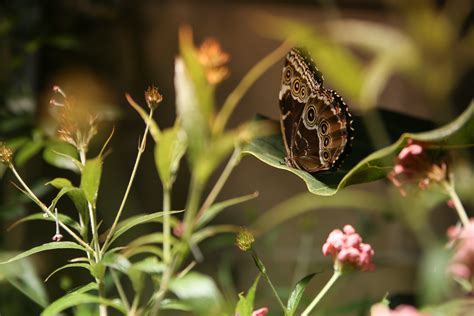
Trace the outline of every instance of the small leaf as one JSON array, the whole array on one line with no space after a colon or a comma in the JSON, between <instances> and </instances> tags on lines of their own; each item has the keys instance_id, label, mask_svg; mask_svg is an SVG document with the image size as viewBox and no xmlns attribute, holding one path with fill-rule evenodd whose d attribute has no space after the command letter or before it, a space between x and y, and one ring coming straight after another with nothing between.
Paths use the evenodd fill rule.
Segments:
<instances>
[{"instance_id":1,"label":"small leaf","mask_svg":"<svg viewBox=\"0 0 474 316\"><path fill-rule=\"evenodd\" d=\"M306 287L311 280L316 274L317 273L313 273L309 275L308 275L299 281L291 293L287 304L287 312L285 316L292 316L294 315L299 304Z\"/></svg>"},{"instance_id":2,"label":"small leaf","mask_svg":"<svg viewBox=\"0 0 474 316\"><path fill-rule=\"evenodd\" d=\"M59 141L48 141L45 148L43 152L43 157L45 161L54 166L63 169L71 170L77 172L80 170L79 165L81 164L77 160L78 156L77 151L73 146L67 143Z\"/></svg>"},{"instance_id":3,"label":"small leaf","mask_svg":"<svg viewBox=\"0 0 474 316\"><path fill-rule=\"evenodd\" d=\"M41 316L56 316L61 312L75 306L86 304L101 304L106 305L115 309L126 315L126 310L119 301L111 300L102 298L87 294L79 293L73 293L64 296L60 298L47 307L41 314Z\"/></svg>"},{"instance_id":4,"label":"small leaf","mask_svg":"<svg viewBox=\"0 0 474 316\"><path fill-rule=\"evenodd\" d=\"M96 201L99 188L102 170L102 161L101 157L97 157L93 159L87 160L82 172L81 183L80 187L84 190L85 195L87 199L91 204L95 205L95 201Z\"/></svg>"},{"instance_id":5,"label":"small leaf","mask_svg":"<svg viewBox=\"0 0 474 316\"><path fill-rule=\"evenodd\" d=\"M85 263L69 263L58 268L52 272L46 277L45 282L47 282L53 275L62 270L70 268L83 268L89 270L90 266L89 264Z\"/></svg>"},{"instance_id":6,"label":"small leaf","mask_svg":"<svg viewBox=\"0 0 474 316\"><path fill-rule=\"evenodd\" d=\"M190 272L183 277L172 280L170 284L170 290L182 301L192 306L194 312L198 315L216 315L221 314L222 296L212 278L203 274L196 272ZM199 292L195 290L199 288Z\"/></svg>"},{"instance_id":7,"label":"small leaf","mask_svg":"<svg viewBox=\"0 0 474 316\"><path fill-rule=\"evenodd\" d=\"M115 232L110 242L111 243L119 237L130 229L138 225L139 225L151 222L162 222L163 212L156 212L151 214L143 215L144 214L134 216L127 219L119 223ZM174 214L184 212L182 211L171 211L170 214Z\"/></svg>"},{"instance_id":8,"label":"small leaf","mask_svg":"<svg viewBox=\"0 0 474 316\"><path fill-rule=\"evenodd\" d=\"M3 264L9 263L22 259L34 254L45 251L59 249L76 249L84 251L86 251L85 248L80 245L73 242L69 242L66 241L62 242L52 242L44 244L40 246L35 247L27 251L23 252L16 256L6 261L0 262L0 265Z\"/></svg>"},{"instance_id":9,"label":"small leaf","mask_svg":"<svg viewBox=\"0 0 474 316\"><path fill-rule=\"evenodd\" d=\"M252 316L255 294L258 283L260 279L260 274L259 274L248 291L247 295L245 296L244 297L242 293L239 293L239 300L236 307L235 314L239 314L241 316Z\"/></svg>"},{"instance_id":10,"label":"small leaf","mask_svg":"<svg viewBox=\"0 0 474 316\"><path fill-rule=\"evenodd\" d=\"M164 187L171 188L172 185L179 167L180 161L186 150L186 138L182 131L179 128L175 123L175 127L164 130L159 141L156 145L155 150L155 164Z\"/></svg>"},{"instance_id":11,"label":"small leaf","mask_svg":"<svg viewBox=\"0 0 474 316\"><path fill-rule=\"evenodd\" d=\"M41 220L55 222L55 220L51 217L50 216L46 217L43 215L46 213L36 213L22 218L18 220L9 227L8 230L10 230L22 223L34 220ZM62 222L69 227L73 228L74 229L78 232L80 232L80 225L74 220L68 216L60 213L59 212L58 216L61 222Z\"/></svg>"},{"instance_id":12,"label":"small leaf","mask_svg":"<svg viewBox=\"0 0 474 316\"><path fill-rule=\"evenodd\" d=\"M257 197L259 192L254 192L254 193L239 197L216 203L209 207L201 217L199 217L196 227L198 228L202 227L207 224L226 208L248 201Z\"/></svg>"},{"instance_id":13,"label":"small leaf","mask_svg":"<svg viewBox=\"0 0 474 316\"><path fill-rule=\"evenodd\" d=\"M56 178L46 183L46 185L51 185L57 189L61 189L65 187L73 187L71 181L65 178Z\"/></svg>"}]
</instances>

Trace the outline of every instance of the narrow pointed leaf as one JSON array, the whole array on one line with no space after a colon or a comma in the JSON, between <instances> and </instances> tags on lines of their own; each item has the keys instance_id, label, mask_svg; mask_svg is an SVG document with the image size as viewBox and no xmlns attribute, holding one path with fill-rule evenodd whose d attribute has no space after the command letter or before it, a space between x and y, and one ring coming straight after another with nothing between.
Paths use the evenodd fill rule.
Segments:
<instances>
[{"instance_id":1,"label":"narrow pointed leaf","mask_svg":"<svg viewBox=\"0 0 474 316\"><path fill-rule=\"evenodd\" d=\"M79 293L74 293L62 297L54 302L45 309L41 314L41 316L56 316L61 312L66 310L72 307L81 305L86 304L101 304L106 305L115 309L126 315L126 311L120 302L102 298L95 296L87 294Z\"/></svg>"},{"instance_id":2,"label":"narrow pointed leaf","mask_svg":"<svg viewBox=\"0 0 474 316\"><path fill-rule=\"evenodd\" d=\"M259 274L248 291L246 296L245 296L241 293L239 293L239 300L236 307L235 314L239 314L241 316L252 316L254 301L257 286L260 279L260 274Z\"/></svg>"},{"instance_id":3,"label":"narrow pointed leaf","mask_svg":"<svg viewBox=\"0 0 474 316\"><path fill-rule=\"evenodd\" d=\"M86 251L85 248L80 245L73 242L63 241L65 242L52 242L44 244L40 246L35 247L31 249L21 253L18 255L6 261L0 262L0 264L4 264L13 262L27 257L34 254L45 251L60 249L76 249Z\"/></svg>"},{"instance_id":4,"label":"narrow pointed leaf","mask_svg":"<svg viewBox=\"0 0 474 316\"><path fill-rule=\"evenodd\" d=\"M47 282L53 275L62 270L70 268L83 268L89 270L90 266L89 264L85 263L69 263L58 268L51 273L46 277L45 282Z\"/></svg>"},{"instance_id":5,"label":"narrow pointed leaf","mask_svg":"<svg viewBox=\"0 0 474 316\"><path fill-rule=\"evenodd\" d=\"M317 273L313 273L305 277L298 282L297 283L290 296L287 305L287 314L284 316L292 316L294 315L302 297L307 285L316 274Z\"/></svg>"},{"instance_id":6,"label":"narrow pointed leaf","mask_svg":"<svg viewBox=\"0 0 474 316\"><path fill-rule=\"evenodd\" d=\"M176 123L175 127L164 130L159 141L156 145L155 150L155 164L164 187L170 188L173 183L179 167L180 161L186 150L186 137L182 130L181 131Z\"/></svg>"},{"instance_id":7,"label":"narrow pointed leaf","mask_svg":"<svg viewBox=\"0 0 474 316\"><path fill-rule=\"evenodd\" d=\"M102 170L102 161L100 157L96 157L96 158L88 160L85 165L82 172L81 183L80 187L84 190L85 195L87 199L91 204L95 204L99 188Z\"/></svg>"},{"instance_id":8,"label":"narrow pointed leaf","mask_svg":"<svg viewBox=\"0 0 474 316\"><path fill-rule=\"evenodd\" d=\"M41 220L55 222L55 221L51 216L45 217L45 213L36 213L22 218L18 220L9 227L8 230L10 230L22 223L34 220ZM78 232L80 232L80 225L74 220L68 216L60 213L58 215L60 221L67 225L67 226L72 228Z\"/></svg>"}]
</instances>

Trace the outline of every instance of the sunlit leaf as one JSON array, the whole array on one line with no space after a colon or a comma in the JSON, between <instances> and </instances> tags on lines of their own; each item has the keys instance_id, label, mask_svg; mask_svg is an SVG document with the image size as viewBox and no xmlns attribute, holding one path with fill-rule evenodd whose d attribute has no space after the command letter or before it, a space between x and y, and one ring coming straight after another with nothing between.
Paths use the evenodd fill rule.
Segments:
<instances>
[{"instance_id":1,"label":"sunlit leaf","mask_svg":"<svg viewBox=\"0 0 474 316\"><path fill-rule=\"evenodd\" d=\"M86 197L89 202L94 205L97 198L100 182L102 171L102 165L103 163L101 157L96 157L96 158L88 160L86 162L82 172L81 183L80 187L83 189Z\"/></svg>"},{"instance_id":2,"label":"sunlit leaf","mask_svg":"<svg viewBox=\"0 0 474 316\"><path fill-rule=\"evenodd\" d=\"M0 265L3 264L9 263L22 259L34 254L45 251L60 249L76 249L80 250L85 251L85 248L78 244L73 242L63 241L65 242L52 242L41 245L21 253L18 255L6 261L0 262Z\"/></svg>"},{"instance_id":3,"label":"sunlit leaf","mask_svg":"<svg viewBox=\"0 0 474 316\"><path fill-rule=\"evenodd\" d=\"M292 316L294 315L306 288L306 287L313 277L314 277L315 273L311 274L310 274L298 281L295 287L292 291L288 300L287 305L287 314L284 316Z\"/></svg>"},{"instance_id":4,"label":"sunlit leaf","mask_svg":"<svg viewBox=\"0 0 474 316\"><path fill-rule=\"evenodd\" d=\"M73 186L70 180L69 180L65 178L56 178L46 183L46 185L51 185L57 189L61 189L65 187L71 187Z\"/></svg>"},{"instance_id":5,"label":"sunlit leaf","mask_svg":"<svg viewBox=\"0 0 474 316\"><path fill-rule=\"evenodd\" d=\"M157 274L161 273L166 269L166 265L158 260L157 257L149 257L144 259L133 264L132 267L137 270L148 274Z\"/></svg>"},{"instance_id":6,"label":"sunlit leaf","mask_svg":"<svg viewBox=\"0 0 474 316\"><path fill-rule=\"evenodd\" d=\"M101 304L106 305L115 309L126 315L126 310L118 300L110 300L87 294L79 293L73 293L64 296L60 298L47 307L41 314L41 316L56 316L61 312L66 310L72 307L81 305L86 304Z\"/></svg>"},{"instance_id":7,"label":"sunlit leaf","mask_svg":"<svg viewBox=\"0 0 474 316\"><path fill-rule=\"evenodd\" d=\"M176 123L175 127L164 130L159 141L156 145L155 150L155 164L164 187L170 188L174 181L174 179L179 167L180 161L186 150L186 138Z\"/></svg>"},{"instance_id":8,"label":"sunlit leaf","mask_svg":"<svg viewBox=\"0 0 474 316\"><path fill-rule=\"evenodd\" d=\"M192 306L193 312L198 315L217 315L221 311L222 301L222 296L212 278L203 274L196 272L190 272L183 277L172 280L170 284L170 290L182 301Z\"/></svg>"},{"instance_id":9,"label":"sunlit leaf","mask_svg":"<svg viewBox=\"0 0 474 316\"><path fill-rule=\"evenodd\" d=\"M259 274L248 291L246 296L245 296L241 293L239 293L239 300L236 307L235 313L240 315L241 316L252 316L253 309L256 289L260 278L260 274Z\"/></svg>"},{"instance_id":10,"label":"sunlit leaf","mask_svg":"<svg viewBox=\"0 0 474 316\"><path fill-rule=\"evenodd\" d=\"M254 193L239 197L216 203L209 207L203 215L198 219L196 227L199 228L204 226L207 224L226 208L248 201L257 197L259 192L254 192Z\"/></svg>"},{"instance_id":11,"label":"sunlit leaf","mask_svg":"<svg viewBox=\"0 0 474 316\"><path fill-rule=\"evenodd\" d=\"M332 172L321 172L313 175L305 171L288 167L285 163L286 152L282 142L281 134L273 135L259 138L252 141L243 148L243 154L251 154L263 162L276 168L289 171L301 178L306 184L309 192L319 195L333 195L346 186L373 181L384 178L393 167L395 157L401 149L406 144L408 139L430 142L430 149L437 149L441 150L458 149L470 146L474 143L474 102L468 108L456 119L442 127L425 132L400 134L400 127L395 125L409 126L404 130L418 130L427 124L423 121L399 114L394 114L388 111L381 111L382 116L390 134L394 136L398 135L398 140L391 145L371 153L370 141L364 135L363 124L354 124L361 129L356 129L356 137L354 141L352 151L339 170ZM399 120L391 120L395 115Z\"/></svg>"},{"instance_id":12,"label":"sunlit leaf","mask_svg":"<svg viewBox=\"0 0 474 316\"><path fill-rule=\"evenodd\" d=\"M63 169L67 169L78 173L80 163L77 162L78 157L77 150L71 145L67 143L59 141L48 141L45 148L43 152L43 157L45 161L54 166Z\"/></svg>"}]
</instances>

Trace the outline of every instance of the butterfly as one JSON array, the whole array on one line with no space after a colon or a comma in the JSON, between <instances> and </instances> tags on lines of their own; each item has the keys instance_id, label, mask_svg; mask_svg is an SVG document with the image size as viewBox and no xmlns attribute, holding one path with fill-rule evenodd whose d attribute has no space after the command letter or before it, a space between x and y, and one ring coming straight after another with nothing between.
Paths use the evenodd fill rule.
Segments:
<instances>
[{"instance_id":1,"label":"butterfly","mask_svg":"<svg viewBox=\"0 0 474 316\"><path fill-rule=\"evenodd\" d=\"M287 55L282 72L281 87L279 94L280 114L280 122L283 139L286 151L285 163L290 167L304 170L310 173L337 169L350 148L350 144L353 137L352 118L347 106L339 95L334 90L328 90L323 87L323 74L317 69L313 60L303 48L292 48Z\"/></svg>"}]
</instances>

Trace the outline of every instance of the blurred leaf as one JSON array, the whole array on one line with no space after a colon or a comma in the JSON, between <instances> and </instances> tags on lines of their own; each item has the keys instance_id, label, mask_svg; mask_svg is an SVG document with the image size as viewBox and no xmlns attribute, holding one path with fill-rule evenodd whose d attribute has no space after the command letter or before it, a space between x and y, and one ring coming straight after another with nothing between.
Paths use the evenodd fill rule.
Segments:
<instances>
[{"instance_id":1,"label":"blurred leaf","mask_svg":"<svg viewBox=\"0 0 474 316\"><path fill-rule=\"evenodd\" d=\"M90 265L86 263L69 263L58 268L52 272L46 277L45 282L47 282L53 275L62 270L70 268L83 268L89 270L90 270Z\"/></svg>"},{"instance_id":2,"label":"blurred leaf","mask_svg":"<svg viewBox=\"0 0 474 316\"><path fill-rule=\"evenodd\" d=\"M57 189L61 189L65 187L73 187L71 181L65 178L56 178L46 183L45 185L51 185Z\"/></svg>"},{"instance_id":3,"label":"blurred leaf","mask_svg":"<svg viewBox=\"0 0 474 316\"><path fill-rule=\"evenodd\" d=\"M175 299L165 299L161 302L160 306L160 310L169 310L188 311L188 312L192 311L192 307L190 305Z\"/></svg>"},{"instance_id":4,"label":"blurred leaf","mask_svg":"<svg viewBox=\"0 0 474 316\"><path fill-rule=\"evenodd\" d=\"M0 262L0 266L1 265L13 262L27 257L34 254L45 251L59 249L76 249L86 251L85 248L80 245L73 242L63 241L65 242L52 242L41 245L21 253L18 255L6 261Z\"/></svg>"},{"instance_id":5,"label":"blurred leaf","mask_svg":"<svg viewBox=\"0 0 474 316\"><path fill-rule=\"evenodd\" d=\"M132 285L134 292L140 294L143 289L145 278L145 276L143 272L137 269L135 269L133 265L127 269L127 273L126 273L132 284Z\"/></svg>"},{"instance_id":6,"label":"blurred leaf","mask_svg":"<svg viewBox=\"0 0 474 316\"><path fill-rule=\"evenodd\" d=\"M124 255L113 253L110 250L103 258L102 263L106 266L117 270L125 274L126 274L131 264L130 262Z\"/></svg>"},{"instance_id":7,"label":"blurred leaf","mask_svg":"<svg viewBox=\"0 0 474 316\"><path fill-rule=\"evenodd\" d=\"M46 221L55 222L54 218L53 218L49 216L45 217L45 213L35 213L22 218L13 223L8 229L9 230L13 229L13 228L22 223L34 220L42 220ZM58 213L58 216L61 222L77 231L79 233L81 229L79 223L78 223L74 220L68 216L60 213Z\"/></svg>"},{"instance_id":8,"label":"blurred leaf","mask_svg":"<svg viewBox=\"0 0 474 316\"><path fill-rule=\"evenodd\" d=\"M174 127L164 130L160 139L155 148L155 164L164 187L171 188L172 185L179 167L180 161L186 150L186 138L182 131L179 128L177 123Z\"/></svg>"},{"instance_id":9,"label":"blurred leaf","mask_svg":"<svg viewBox=\"0 0 474 316\"><path fill-rule=\"evenodd\" d=\"M83 190L88 201L93 205L95 205L99 188L102 171L102 165L103 163L101 157L95 157L97 158L87 160L82 171L81 182L80 186Z\"/></svg>"},{"instance_id":10,"label":"blurred leaf","mask_svg":"<svg viewBox=\"0 0 474 316\"><path fill-rule=\"evenodd\" d=\"M341 189L349 185L364 183L384 178L393 167L395 158L399 151L405 146L408 139L430 142L430 148L442 150L457 149L469 146L474 143L474 101L458 118L442 127L427 132L415 133L403 133L395 143L372 153L364 158L361 154L367 152L367 140L356 139L352 152L345 163L337 171L312 174L305 171L288 167L284 161L286 151L282 143L281 134L258 138L247 144L243 149L243 154L250 154L262 161L276 168L290 171L305 181L308 189L311 193L319 195L333 195ZM390 112L384 110L383 115L390 117ZM387 124L399 124L399 121L391 122L387 120ZM416 121L406 116L407 121ZM392 131L389 125L388 130Z\"/></svg>"},{"instance_id":11,"label":"blurred leaf","mask_svg":"<svg viewBox=\"0 0 474 316\"><path fill-rule=\"evenodd\" d=\"M25 144L16 152L14 157L15 163L16 165L21 167L23 165L31 158L38 153L42 149L44 145L43 141L39 140L30 140Z\"/></svg>"},{"instance_id":12,"label":"blurred leaf","mask_svg":"<svg viewBox=\"0 0 474 316\"><path fill-rule=\"evenodd\" d=\"M101 304L106 305L115 309L126 315L126 310L118 300L111 300L102 298L87 294L79 293L71 293L60 298L47 307L41 314L41 316L56 316L61 312L75 306L86 304Z\"/></svg>"},{"instance_id":13,"label":"blurred leaf","mask_svg":"<svg viewBox=\"0 0 474 316\"><path fill-rule=\"evenodd\" d=\"M297 283L290 296L288 300L287 307L287 312L285 316L292 316L294 315L306 288L308 284L311 280L316 274L317 273L312 273L303 278L299 281Z\"/></svg>"},{"instance_id":14,"label":"blurred leaf","mask_svg":"<svg viewBox=\"0 0 474 316\"><path fill-rule=\"evenodd\" d=\"M30 259L22 260L13 264L4 264L0 270L0 280L5 279L16 288L25 295L40 306L45 307L48 305L48 298L46 290L43 283L38 276L35 268ZM12 256L8 253L0 253L0 260L4 260L8 256Z\"/></svg>"},{"instance_id":15,"label":"blurred leaf","mask_svg":"<svg viewBox=\"0 0 474 316\"><path fill-rule=\"evenodd\" d=\"M211 226L205 227L203 228L198 231L194 232L191 239L193 244L197 244L208 238L212 237L218 234L225 233L236 233L240 231L241 227L234 225L213 225L215 226Z\"/></svg>"},{"instance_id":16,"label":"blurred leaf","mask_svg":"<svg viewBox=\"0 0 474 316\"><path fill-rule=\"evenodd\" d=\"M141 236L137 238L129 243L128 242L127 248L129 248L143 245L153 243L162 243L163 241L163 234L161 233L153 233L147 235Z\"/></svg>"},{"instance_id":17,"label":"blurred leaf","mask_svg":"<svg viewBox=\"0 0 474 316\"><path fill-rule=\"evenodd\" d=\"M148 124L150 129L150 133L152 136L155 142L158 142L161 136L161 132L157 124L153 119L149 117L149 115L139 104L134 101L132 97L128 94L126 94L126 98L129 103L137 112L141 117L144 120L145 124Z\"/></svg>"},{"instance_id":18,"label":"blurred leaf","mask_svg":"<svg viewBox=\"0 0 474 316\"><path fill-rule=\"evenodd\" d=\"M212 278L203 274L196 272L190 272L183 277L174 279L170 282L170 290L183 302L192 306L193 312L199 315L220 315L222 302L222 296Z\"/></svg>"},{"instance_id":19,"label":"blurred leaf","mask_svg":"<svg viewBox=\"0 0 474 316\"><path fill-rule=\"evenodd\" d=\"M245 202L258 197L258 192L254 192L254 193L239 197L230 199L225 201L215 203L204 212L202 216L198 218L197 225L196 224L197 229L206 225L207 224L226 208Z\"/></svg>"},{"instance_id":20,"label":"blurred leaf","mask_svg":"<svg viewBox=\"0 0 474 316\"><path fill-rule=\"evenodd\" d=\"M422 309L422 313L429 313L430 316L443 316L448 315L465 316L469 315L474 309L474 299L470 298L466 298L464 299L456 299L452 300L440 305L436 306L431 306Z\"/></svg>"},{"instance_id":21,"label":"blurred leaf","mask_svg":"<svg viewBox=\"0 0 474 316\"><path fill-rule=\"evenodd\" d=\"M73 294L86 293L94 290L98 290L98 286L97 283L93 282L91 282L74 290L68 293L69 294Z\"/></svg>"},{"instance_id":22,"label":"blurred leaf","mask_svg":"<svg viewBox=\"0 0 474 316\"><path fill-rule=\"evenodd\" d=\"M257 218L252 226L256 234L263 234L273 229L277 226L283 223L288 223L288 221L306 212L313 211L317 211L321 214L335 208L353 208L368 211L377 212L390 210L386 202L386 197L372 192L357 190L345 190L338 193L337 198L318 196L308 192L298 194L284 201L277 204Z\"/></svg>"},{"instance_id":23,"label":"blurred leaf","mask_svg":"<svg viewBox=\"0 0 474 316\"><path fill-rule=\"evenodd\" d=\"M160 258L163 258L163 252L161 247L154 246L148 245L144 245L146 246L140 246L124 250L123 255L128 258L130 258L136 255L147 254L151 254L156 256Z\"/></svg>"},{"instance_id":24,"label":"blurred leaf","mask_svg":"<svg viewBox=\"0 0 474 316\"><path fill-rule=\"evenodd\" d=\"M111 244L114 241L119 237L130 229L138 225L153 222L162 222L163 212L156 212L149 214L144 215L142 214L133 216L122 221L117 225L117 228L113 236L110 241ZM176 214L184 211L171 211L170 214Z\"/></svg>"},{"instance_id":25,"label":"blurred leaf","mask_svg":"<svg viewBox=\"0 0 474 316\"><path fill-rule=\"evenodd\" d=\"M77 151L73 146L67 143L60 141L50 141L46 143L45 151L44 149L43 153L43 157L45 161L54 166L63 169L71 170L72 171L77 172L80 170L79 166L80 164L77 160L78 156Z\"/></svg>"},{"instance_id":26,"label":"blurred leaf","mask_svg":"<svg viewBox=\"0 0 474 316\"><path fill-rule=\"evenodd\" d=\"M258 283L260 279L260 274L259 274L248 291L246 296L245 296L241 293L239 293L239 300L236 307L235 313L237 316L237 314L241 316L252 316L255 294Z\"/></svg>"},{"instance_id":27,"label":"blurred leaf","mask_svg":"<svg viewBox=\"0 0 474 316\"><path fill-rule=\"evenodd\" d=\"M77 39L70 35L59 35L48 38L47 39L47 43L58 48L63 49L72 49L78 47L80 42Z\"/></svg>"},{"instance_id":28,"label":"blurred leaf","mask_svg":"<svg viewBox=\"0 0 474 316\"><path fill-rule=\"evenodd\" d=\"M163 272L166 268L166 265L162 262L161 262L155 257L148 257L146 258L133 264L132 267L137 270L143 272L147 274L159 274Z\"/></svg>"},{"instance_id":29,"label":"blurred leaf","mask_svg":"<svg viewBox=\"0 0 474 316\"><path fill-rule=\"evenodd\" d=\"M452 281L450 275L447 273L451 257L451 253L446 249L445 245L438 247L433 247L425 252L418 270L420 274L419 279L419 291L422 301L426 304L435 304L444 302L449 295L451 289Z\"/></svg>"}]
</instances>

